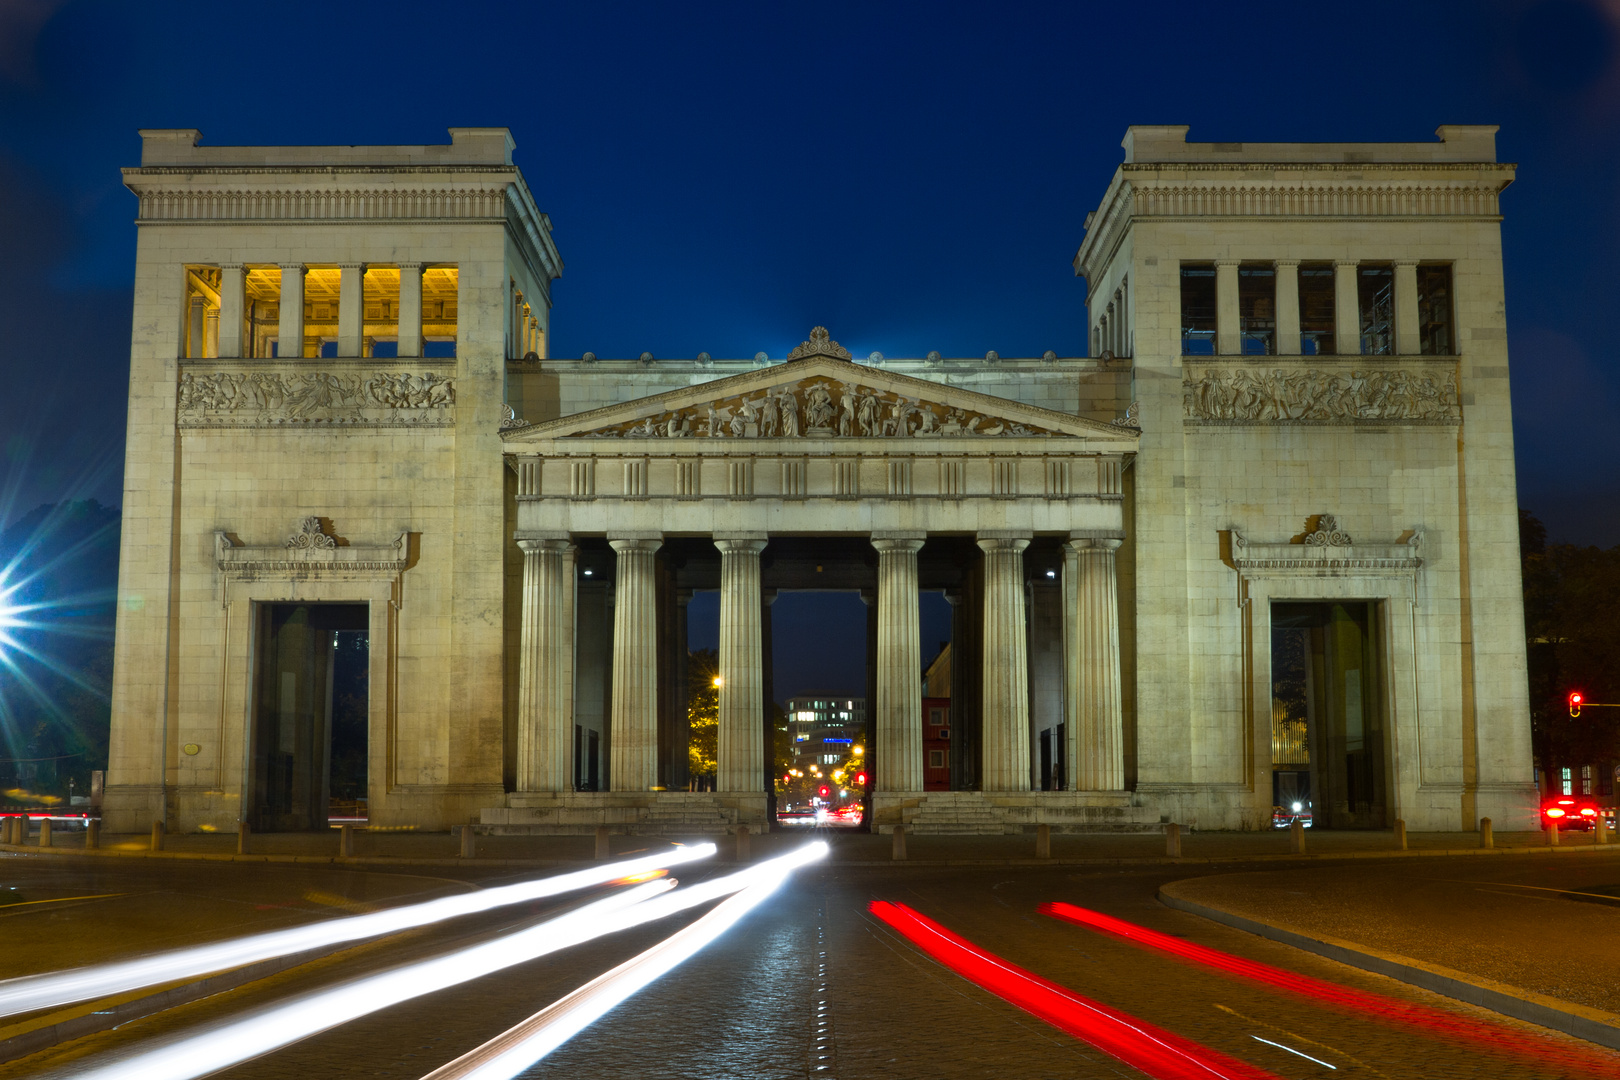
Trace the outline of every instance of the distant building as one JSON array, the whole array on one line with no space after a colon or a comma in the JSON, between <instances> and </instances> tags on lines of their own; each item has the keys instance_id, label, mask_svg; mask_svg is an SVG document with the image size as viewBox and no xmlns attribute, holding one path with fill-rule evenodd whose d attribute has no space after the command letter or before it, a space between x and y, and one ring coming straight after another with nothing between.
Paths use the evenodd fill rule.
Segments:
<instances>
[{"instance_id":1,"label":"distant building","mask_svg":"<svg viewBox=\"0 0 1620 1080\"><path fill-rule=\"evenodd\" d=\"M922 704L923 720L924 791L939 791L950 790L951 764L950 722L951 704L949 697L924 696Z\"/></svg>"},{"instance_id":2,"label":"distant building","mask_svg":"<svg viewBox=\"0 0 1620 1080\"><path fill-rule=\"evenodd\" d=\"M811 764L822 766L834 765L852 753L854 747L863 746L866 728L867 704L864 698L835 697L828 695L809 695L788 699L785 710L795 755L795 767L803 768Z\"/></svg>"}]
</instances>

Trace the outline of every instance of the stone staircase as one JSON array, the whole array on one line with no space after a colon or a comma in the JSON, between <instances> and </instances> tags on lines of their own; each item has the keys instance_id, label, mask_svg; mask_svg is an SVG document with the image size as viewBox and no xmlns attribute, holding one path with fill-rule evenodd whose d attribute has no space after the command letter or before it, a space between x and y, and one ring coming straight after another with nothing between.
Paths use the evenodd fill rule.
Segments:
<instances>
[{"instance_id":1,"label":"stone staircase","mask_svg":"<svg viewBox=\"0 0 1620 1080\"><path fill-rule=\"evenodd\" d=\"M1123 832L1157 831L1161 824L1157 809L1132 805L1129 793L1069 792L955 792L879 795L875 816L878 832L890 832L895 824L903 824L913 834L963 835L1000 835L1033 832L1037 825L1045 824L1058 833Z\"/></svg>"}]
</instances>

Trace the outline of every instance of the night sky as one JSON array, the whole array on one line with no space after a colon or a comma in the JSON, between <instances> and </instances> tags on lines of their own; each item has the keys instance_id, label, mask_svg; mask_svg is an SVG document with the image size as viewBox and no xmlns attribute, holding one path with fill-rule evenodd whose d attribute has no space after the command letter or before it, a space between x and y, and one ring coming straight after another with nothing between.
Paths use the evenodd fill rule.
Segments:
<instances>
[{"instance_id":1,"label":"night sky","mask_svg":"<svg viewBox=\"0 0 1620 1080\"><path fill-rule=\"evenodd\" d=\"M1620 465L1613 418L1620 392L1613 338L1620 290L1620 0L1426 3L1078 4L744 4L145 4L0 0L0 348L7 408L0 434L0 528L45 502L88 497L119 503L136 207L117 170L139 162L138 127L197 127L210 144L445 143L448 126L509 126L538 205L551 215L567 270L554 289L552 354L781 356L818 323L857 355L1084 353L1085 290L1069 263L1116 164L1127 124L1185 123L1196 141L1424 141L1440 123L1499 124L1498 156L1521 167L1503 202L1520 498L1562 542L1620 544ZM800 617L781 610L782 625L858 619L858 611ZM924 625L924 654L933 655L937 626ZM802 600L840 611L858 600Z\"/></svg>"}]
</instances>

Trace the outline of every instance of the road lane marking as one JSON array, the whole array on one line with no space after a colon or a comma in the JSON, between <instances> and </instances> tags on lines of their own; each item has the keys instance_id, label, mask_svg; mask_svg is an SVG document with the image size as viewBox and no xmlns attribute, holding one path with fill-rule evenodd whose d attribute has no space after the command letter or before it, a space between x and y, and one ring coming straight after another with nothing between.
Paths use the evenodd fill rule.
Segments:
<instances>
[{"instance_id":1,"label":"road lane marking","mask_svg":"<svg viewBox=\"0 0 1620 1080\"><path fill-rule=\"evenodd\" d=\"M1338 1067L1280 1043L1251 1034L1251 1039L1278 1048L1332 1070L1336 1071Z\"/></svg>"},{"instance_id":2,"label":"road lane marking","mask_svg":"<svg viewBox=\"0 0 1620 1080\"><path fill-rule=\"evenodd\" d=\"M1339 1056L1357 1067L1365 1070L1376 1076L1388 1079L1387 1074L1337 1047L1314 1040L1295 1032L1241 1013L1225 1005L1218 1003L1212 1003L1214 1008L1254 1026L1273 1031L1300 1042Z\"/></svg>"}]
</instances>

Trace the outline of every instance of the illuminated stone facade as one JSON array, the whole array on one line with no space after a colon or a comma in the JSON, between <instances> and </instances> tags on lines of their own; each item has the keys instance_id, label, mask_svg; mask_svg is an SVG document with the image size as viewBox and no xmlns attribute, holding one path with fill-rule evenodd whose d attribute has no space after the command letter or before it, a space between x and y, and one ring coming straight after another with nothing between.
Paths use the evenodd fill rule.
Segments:
<instances>
[{"instance_id":1,"label":"illuminated stone facade","mask_svg":"<svg viewBox=\"0 0 1620 1080\"><path fill-rule=\"evenodd\" d=\"M493 831L711 832L769 820L770 599L790 588L858 588L869 603L871 823L928 831L1154 828L1163 819L1209 828L1269 828L1274 800L1275 751L1297 642L1322 824L1528 827L1533 815L1497 201L1513 170L1494 161L1494 128L1442 128L1435 144L1187 144L1182 128L1134 128L1074 264L1091 285L1090 357L856 359L819 326L785 359L550 358L549 290L562 265L500 129L454 129L448 147L210 148L189 131L146 132L142 167L125 171L141 209L108 828L319 827L338 680L320 651L365 630L365 784L372 823L431 829L473 821ZM687 773L685 610L693 590L720 591L718 769L703 782ZM925 790L918 590L942 590L953 603L950 791Z\"/></svg>"}]
</instances>

